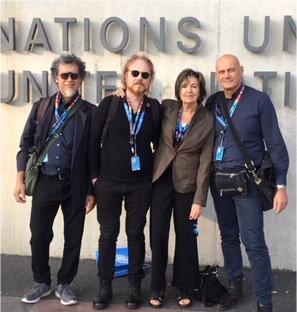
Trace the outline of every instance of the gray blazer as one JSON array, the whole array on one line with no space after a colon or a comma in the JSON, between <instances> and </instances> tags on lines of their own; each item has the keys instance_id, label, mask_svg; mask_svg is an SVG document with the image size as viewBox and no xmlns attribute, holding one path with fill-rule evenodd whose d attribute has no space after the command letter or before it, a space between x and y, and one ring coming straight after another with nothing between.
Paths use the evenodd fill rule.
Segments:
<instances>
[{"instance_id":1,"label":"gray blazer","mask_svg":"<svg viewBox=\"0 0 297 312\"><path fill-rule=\"evenodd\" d=\"M192 119L192 121L177 149L173 148L174 137L179 108L181 104L174 100L163 100L162 105L163 113L162 130L158 148L155 152L153 178L153 183L163 174L172 162L173 172L173 181L175 190L180 193L195 192L194 203L202 206L206 206L207 194L209 185L214 137L214 119L213 114L206 110L204 106L200 104Z\"/></svg>"}]
</instances>

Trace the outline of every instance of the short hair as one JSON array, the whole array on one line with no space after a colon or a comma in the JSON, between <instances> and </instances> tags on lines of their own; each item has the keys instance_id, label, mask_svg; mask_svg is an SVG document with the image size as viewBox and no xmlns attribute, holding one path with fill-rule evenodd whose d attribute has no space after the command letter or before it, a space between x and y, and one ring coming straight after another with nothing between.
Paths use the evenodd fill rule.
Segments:
<instances>
[{"instance_id":1,"label":"short hair","mask_svg":"<svg viewBox=\"0 0 297 312\"><path fill-rule=\"evenodd\" d=\"M137 60L140 60L138 59L145 61L150 68L151 79L151 83L152 82L155 76L155 72L153 63L152 62L147 56L143 55L139 55L135 54L136 55L132 55L126 62L123 68L122 77L121 81L123 85L123 87L125 90L127 86L126 83L126 79L125 77L128 70L129 66Z\"/></svg>"},{"instance_id":2,"label":"short hair","mask_svg":"<svg viewBox=\"0 0 297 312\"><path fill-rule=\"evenodd\" d=\"M51 69L51 74L54 81L55 81L58 75L59 67L60 64L75 64L78 66L79 70L79 76L83 81L86 75L86 72L85 67L86 69L85 63L80 58L73 54L63 54L58 57L52 62Z\"/></svg>"},{"instance_id":3,"label":"short hair","mask_svg":"<svg viewBox=\"0 0 297 312\"><path fill-rule=\"evenodd\" d=\"M197 100L198 104L202 103L206 96L205 81L205 79L202 73L200 72L195 71L191 69L184 69L178 76L175 83L175 95L177 99L177 100L181 102L181 99L179 94L181 86L181 85L184 81L190 77L196 77L199 83L199 88L200 92L199 96Z\"/></svg>"}]
</instances>

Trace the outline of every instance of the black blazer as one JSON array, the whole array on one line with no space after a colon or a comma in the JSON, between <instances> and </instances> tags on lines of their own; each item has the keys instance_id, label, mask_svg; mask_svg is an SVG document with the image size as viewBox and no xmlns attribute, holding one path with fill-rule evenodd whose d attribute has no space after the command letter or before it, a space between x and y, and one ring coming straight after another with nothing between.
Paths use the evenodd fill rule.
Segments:
<instances>
[{"instance_id":1,"label":"black blazer","mask_svg":"<svg viewBox=\"0 0 297 312\"><path fill-rule=\"evenodd\" d=\"M90 127L90 123L92 111L96 106L84 100L81 106L72 118L75 118L74 125L74 142L72 150L71 177L71 187L72 201L75 203L84 203L87 194L93 194L91 183L89 178L87 161L88 141ZM17 155L17 171L25 171L26 164L28 157L29 150L34 144L39 152L44 145L46 139L51 126L51 122L55 107L54 103L56 94L52 96L49 108L47 110L40 124L36 127L35 121L38 109L40 105L40 100L35 103L34 104L29 115L22 134L20 142L20 150Z\"/></svg>"}]
</instances>

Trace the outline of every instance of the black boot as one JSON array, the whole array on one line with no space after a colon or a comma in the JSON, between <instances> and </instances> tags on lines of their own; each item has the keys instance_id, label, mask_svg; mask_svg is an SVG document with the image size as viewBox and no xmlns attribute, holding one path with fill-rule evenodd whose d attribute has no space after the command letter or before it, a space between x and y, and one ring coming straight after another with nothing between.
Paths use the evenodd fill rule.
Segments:
<instances>
[{"instance_id":1,"label":"black boot","mask_svg":"<svg viewBox=\"0 0 297 312\"><path fill-rule=\"evenodd\" d=\"M142 300L141 285L141 280L131 280L130 283L130 287L129 292L126 298L126 308L131 309L135 309L139 308Z\"/></svg>"},{"instance_id":2,"label":"black boot","mask_svg":"<svg viewBox=\"0 0 297 312\"><path fill-rule=\"evenodd\" d=\"M263 304L257 303L257 312L272 312L272 304Z\"/></svg>"},{"instance_id":3,"label":"black boot","mask_svg":"<svg viewBox=\"0 0 297 312\"><path fill-rule=\"evenodd\" d=\"M243 296L242 289L242 282L240 281L230 281L229 284L229 288L227 293L219 299L218 303L216 307L218 310L223 311L231 309L236 302Z\"/></svg>"},{"instance_id":4,"label":"black boot","mask_svg":"<svg viewBox=\"0 0 297 312\"><path fill-rule=\"evenodd\" d=\"M110 281L100 280L99 285L100 291L99 289L99 294L94 297L93 302L93 308L100 310L106 309L108 306L109 301L112 299L112 288L111 283Z\"/></svg>"}]
</instances>

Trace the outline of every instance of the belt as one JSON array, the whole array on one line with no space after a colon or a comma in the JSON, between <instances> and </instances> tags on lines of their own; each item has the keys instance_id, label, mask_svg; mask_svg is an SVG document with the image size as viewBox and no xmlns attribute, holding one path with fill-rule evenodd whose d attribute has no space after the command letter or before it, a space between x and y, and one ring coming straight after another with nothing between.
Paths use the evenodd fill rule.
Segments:
<instances>
[{"instance_id":1,"label":"belt","mask_svg":"<svg viewBox=\"0 0 297 312\"><path fill-rule=\"evenodd\" d=\"M70 173L62 173L64 174L54 175L49 175L43 174L47 179L52 180L61 180L59 181L65 180L69 180L70 178Z\"/></svg>"}]
</instances>

